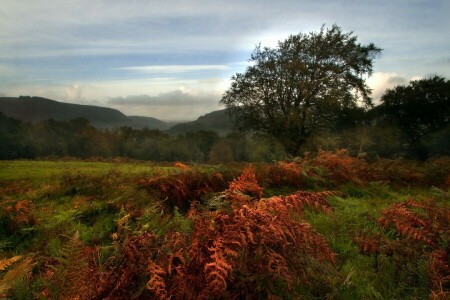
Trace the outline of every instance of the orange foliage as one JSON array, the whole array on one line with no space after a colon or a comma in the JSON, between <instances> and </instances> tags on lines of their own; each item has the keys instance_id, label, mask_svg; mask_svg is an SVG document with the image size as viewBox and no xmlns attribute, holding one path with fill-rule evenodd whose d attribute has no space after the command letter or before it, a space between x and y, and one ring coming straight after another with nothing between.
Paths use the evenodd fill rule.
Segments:
<instances>
[{"instance_id":1,"label":"orange foliage","mask_svg":"<svg viewBox=\"0 0 450 300\"><path fill-rule=\"evenodd\" d=\"M180 234L168 236L161 249L149 264L150 276L147 287L156 299L215 299L244 298L249 296L248 292L259 293L259 297L265 297L270 294L270 284L277 280L284 281L290 289L295 284L301 284L306 279L309 260L313 259L322 262L334 263L336 258L323 237L311 228L309 224L294 221L290 215L294 212L302 212L306 204L330 212L330 208L325 197L335 193L317 193L299 192L293 195L259 199L262 195L262 188L257 184L253 169L249 168L245 170L241 176L232 182L226 192L227 197L233 201L232 211L199 212L193 207L188 216L195 222L192 234L184 237Z\"/></svg>"},{"instance_id":2,"label":"orange foliage","mask_svg":"<svg viewBox=\"0 0 450 300\"><path fill-rule=\"evenodd\" d=\"M392 205L392 206L382 211L383 216L379 219L378 223L383 226L395 225L398 232L408 240L427 244L427 248L419 244L415 251L425 252L430 258L429 273L433 284L432 299L447 299L450 289L450 268L448 262L449 255L447 246L448 232L450 232L450 209L443 207L439 207L435 202L431 201L420 203L410 199L401 203Z\"/></svg>"},{"instance_id":3,"label":"orange foliage","mask_svg":"<svg viewBox=\"0 0 450 300\"><path fill-rule=\"evenodd\" d=\"M27 200L17 201L14 205L7 206L2 209L9 217L9 221L7 224L8 231L12 234L24 226L30 226L34 225L38 222L33 215L33 206L31 201Z\"/></svg>"},{"instance_id":4,"label":"orange foliage","mask_svg":"<svg viewBox=\"0 0 450 300\"><path fill-rule=\"evenodd\" d=\"M268 169L268 178L267 178L269 185L277 187L288 185L293 187L300 188L304 180L303 167L302 165L294 162L278 162L277 164L271 165Z\"/></svg>"},{"instance_id":5,"label":"orange foliage","mask_svg":"<svg viewBox=\"0 0 450 300\"><path fill-rule=\"evenodd\" d=\"M410 199L398 204L394 204L389 208L383 210L382 212L383 216L378 220L379 225L386 227L392 224L394 224L399 233L409 239L420 240L428 244L433 245L437 244L435 228L436 223L431 219L427 218L412 210L414 207L429 212L433 210L429 205L418 203L411 199ZM446 220L450 222L450 218Z\"/></svg>"},{"instance_id":6,"label":"orange foliage","mask_svg":"<svg viewBox=\"0 0 450 300\"><path fill-rule=\"evenodd\" d=\"M242 175L237 178L231 182L229 188L225 191L229 194L243 194L258 199L262 197L263 192L263 188L260 187L257 182L255 173L253 168L249 167L243 171Z\"/></svg>"},{"instance_id":7,"label":"orange foliage","mask_svg":"<svg viewBox=\"0 0 450 300\"><path fill-rule=\"evenodd\" d=\"M206 174L198 172L186 171L185 172L168 176L161 176L154 178L140 180L139 183L141 187L151 193L156 191L162 201L171 208L176 206L182 211L187 211L193 201L200 201L202 196L209 193L222 191L226 187L226 183L223 177L220 173Z\"/></svg>"},{"instance_id":8,"label":"orange foliage","mask_svg":"<svg viewBox=\"0 0 450 300\"><path fill-rule=\"evenodd\" d=\"M336 184L340 184L344 183L351 182L358 180L359 175L361 175L364 164L359 159L352 157L347 154L347 150L343 149L333 152L329 152L320 150L318 154L313 158L306 157L304 163L314 166L321 166L325 167L328 171L326 178L330 180Z\"/></svg>"},{"instance_id":9,"label":"orange foliage","mask_svg":"<svg viewBox=\"0 0 450 300\"><path fill-rule=\"evenodd\" d=\"M185 171L189 170L190 167L189 166L185 164L180 162L176 162L175 164L174 162L174 166L180 169Z\"/></svg>"},{"instance_id":10,"label":"orange foliage","mask_svg":"<svg viewBox=\"0 0 450 300\"><path fill-rule=\"evenodd\" d=\"M263 194L263 188L258 185L255 173L253 167L249 167L243 171L241 175L230 183L229 188L225 192L225 199L231 201L235 205L239 205L247 202L252 199L260 199Z\"/></svg>"}]
</instances>

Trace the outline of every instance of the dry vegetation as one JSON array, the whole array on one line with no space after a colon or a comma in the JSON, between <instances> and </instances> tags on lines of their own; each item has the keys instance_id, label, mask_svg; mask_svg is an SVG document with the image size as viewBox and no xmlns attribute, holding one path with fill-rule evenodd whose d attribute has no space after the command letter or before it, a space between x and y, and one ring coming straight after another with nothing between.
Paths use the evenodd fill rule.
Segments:
<instances>
[{"instance_id":1,"label":"dry vegetation","mask_svg":"<svg viewBox=\"0 0 450 300\"><path fill-rule=\"evenodd\" d=\"M219 165L213 166L176 163L172 168L156 169L150 173L128 172L124 169L98 173L74 171L56 173L44 180L28 178L9 180L3 176L0 188L0 294L3 298L21 299L330 299L391 299L418 298L447 299L450 290L449 247L450 212L449 205L450 164L449 158L439 158L422 163L388 160L368 162L348 156L344 151L307 155L301 159L277 163Z\"/></svg>"}]
</instances>

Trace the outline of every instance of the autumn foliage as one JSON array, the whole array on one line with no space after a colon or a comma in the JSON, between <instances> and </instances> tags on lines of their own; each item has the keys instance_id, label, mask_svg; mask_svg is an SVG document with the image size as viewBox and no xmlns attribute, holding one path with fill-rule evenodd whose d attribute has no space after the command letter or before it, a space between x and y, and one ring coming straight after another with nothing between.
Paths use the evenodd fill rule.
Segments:
<instances>
[{"instance_id":1,"label":"autumn foliage","mask_svg":"<svg viewBox=\"0 0 450 300\"><path fill-rule=\"evenodd\" d=\"M31 299L324 299L416 298L448 299L450 289L449 242L450 223L449 198L450 159L441 158L422 163L380 160L370 162L350 157L344 151L332 152L320 151L317 156L310 155L282 162L211 166L187 165L179 163L155 170L151 178L146 172L126 176L114 170L103 175L88 175L77 172L63 174L50 184L20 187L18 182L0 183L0 297Z\"/></svg>"},{"instance_id":2,"label":"autumn foliage","mask_svg":"<svg viewBox=\"0 0 450 300\"><path fill-rule=\"evenodd\" d=\"M436 299L443 299L449 295L450 281L450 269L448 261L449 246L448 244L448 235L450 231L450 210L444 207L440 207L434 202L430 200L420 202L410 199L400 203L394 204L390 207L383 210L382 215L378 221L379 225L385 227L394 226L401 236L408 240L415 242L409 245L412 250L422 252L430 257L429 271L433 287L432 296Z\"/></svg>"},{"instance_id":3,"label":"autumn foliage","mask_svg":"<svg viewBox=\"0 0 450 300\"><path fill-rule=\"evenodd\" d=\"M201 197L207 194L222 191L226 186L226 182L221 173L203 174L202 173L189 171L189 169L184 167L180 167L183 171L183 172L170 176L160 176L148 179L141 179L139 182L141 188L148 191L150 193L156 193L156 196L171 208L176 207L183 211L187 211L189 208L192 202L201 200Z\"/></svg>"},{"instance_id":4,"label":"autumn foliage","mask_svg":"<svg viewBox=\"0 0 450 300\"><path fill-rule=\"evenodd\" d=\"M150 261L149 268L151 275L147 287L159 299L167 299L171 297L178 299L226 299L244 297L267 297L272 294L276 284L284 285L290 289L297 285L306 284L311 260L326 264L336 263L336 256L326 243L325 239L306 222L296 222L291 218L291 214L300 213L309 205L329 212L330 208L325 197L333 193L312 193L300 192L291 196L283 197L261 198L263 189L258 186L252 169L246 169L240 177L233 181L225 192L227 199L232 202L232 209L227 212L202 212L193 207L189 213L189 217L194 220L194 228L191 236L172 235L167 237L163 249L168 246L169 251L158 253L155 260Z\"/></svg>"}]
</instances>

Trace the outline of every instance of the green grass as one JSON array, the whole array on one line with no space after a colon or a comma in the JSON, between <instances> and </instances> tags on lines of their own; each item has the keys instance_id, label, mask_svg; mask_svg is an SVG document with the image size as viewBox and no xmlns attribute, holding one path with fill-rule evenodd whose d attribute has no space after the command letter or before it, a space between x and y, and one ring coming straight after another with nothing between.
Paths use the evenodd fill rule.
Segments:
<instances>
[{"instance_id":1,"label":"green grass","mask_svg":"<svg viewBox=\"0 0 450 300\"><path fill-rule=\"evenodd\" d=\"M98 260L105 261L113 254L117 241L112 238L117 233L123 237L150 230L161 237L170 232L190 233L194 224L175 208L172 212L151 193L140 187L140 178L148 178L156 175L180 172L177 168L151 163L121 163L66 161L2 161L0 165L0 188L20 186L20 189L9 191L5 188L0 196L0 258L16 255L40 255L35 259L42 264L46 257L61 258L64 245L77 233L82 243L87 246L98 247ZM333 251L338 255L338 263L329 275L329 287L311 286L299 291L304 299L319 299L314 296L322 290L333 291L328 295L334 299L422 299L428 297L430 290L427 274L428 260L422 257L397 266L393 257L382 255L378 257L361 253L355 239L360 233L371 235L381 234L387 238L391 233L377 225L377 221L383 209L394 203L398 203L410 198L421 199L432 198L448 205L448 192L424 186L394 186L379 182L362 184L351 183L335 188L348 196L344 197L330 197L329 201L334 209L332 216L307 210L299 217L299 221L307 221L321 234L325 237ZM37 221L33 223L14 223L6 207L23 200L32 202L29 214ZM240 174L237 166L217 166L199 165L194 168L201 173L215 172ZM38 276L32 284L14 287L14 299L27 299L17 293L28 289L35 291L41 290ZM265 189L266 197L282 194L290 194L294 191L292 187ZM326 189L312 184L312 189L322 191ZM31 183L22 186L20 182ZM396 257L397 263L402 257Z\"/></svg>"},{"instance_id":2,"label":"green grass","mask_svg":"<svg viewBox=\"0 0 450 300\"><path fill-rule=\"evenodd\" d=\"M56 177L64 173L71 172L81 172L81 173L98 175L105 174L113 170L127 174L134 174L145 173L152 174L155 172L166 172L174 168L170 167L156 167L149 163L144 163L140 164L134 163L120 163L98 162L64 161L28 161L22 160L20 161L0 161L0 181L25 180L46 182L50 177Z\"/></svg>"},{"instance_id":3,"label":"green grass","mask_svg":"<svg viewBox=\"0 0 450 300\"><path fill-rule=\"evenodd\" d=\"M346 286L339 287L339 299L416 299L427 298L429 293L427 277L427 259L418 260L416 265L404 265L402 270L406 269L408 274L418 277L419 284L413 291L411 287L396 283L395 280L408 282L408 279L398 279L399 267L394 265L391 259L382 255L378 257L361 254L354 238L359 234L366 234L370 236L378 234L385 236L390 233L376 224L381 215L381 211L392 204L401 202L411 198L421 199L430 198L432 190L408 187L394 188L377 183L373 183L363 187L351 186L344 186L339 189L347 194L347 197L333 197L328 200L334 208L333 216L306 211L306 219L318 232L325 236L334 252L338 254L338 263L337 267L340 273L346 280Z\"/></svg>"}]
</instances>

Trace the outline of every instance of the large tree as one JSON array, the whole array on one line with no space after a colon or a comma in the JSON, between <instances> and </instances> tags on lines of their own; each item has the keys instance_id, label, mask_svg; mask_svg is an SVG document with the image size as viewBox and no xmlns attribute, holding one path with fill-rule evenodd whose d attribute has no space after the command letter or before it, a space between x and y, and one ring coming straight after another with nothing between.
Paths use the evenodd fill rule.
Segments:
<instances>
[{"instance_id":1,"label":"large tree","mask_svg":"<svg viewBox=\"0 0 450 300\"><path fill-rule=\"evenodd\" d=\"M381 99L382 104L377 108L381 114L398 126L405 136L410 150L418 158L424 160L428 157L428 150L421 139L428 134L440 131L450 124L450 81L438 76L435 76L431 78L411 81L409 85L405 86L398 86L392 89L387 90Z\"/></svg>"},{"instance_id":2,"label":"large tree","mask_svg":"<svg viewBox=\"0 0 450 300\"><path fill-rule=\"evenodd\" d=\"M345 111L357 107L358 100L370 106L370 90L365 83L365 77L372 73L373 57L382 50L373 44L360 45L352 32L343 33L340 27L334 25L329 29L321 28L320 32L292 35L284 41L279 41L277 48L272 48L257 46L250 58L251 64L244 73L238 73L232 77L231 87L226 91L221 101L235 117L239 129L266 133L275 137L281 142L289 154L298 155L299 148L313 132L333 127Z\"/></svg>"}]
</instances>

